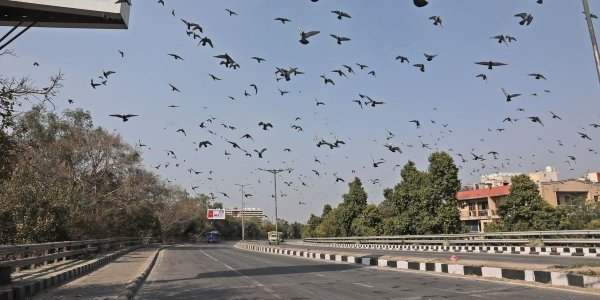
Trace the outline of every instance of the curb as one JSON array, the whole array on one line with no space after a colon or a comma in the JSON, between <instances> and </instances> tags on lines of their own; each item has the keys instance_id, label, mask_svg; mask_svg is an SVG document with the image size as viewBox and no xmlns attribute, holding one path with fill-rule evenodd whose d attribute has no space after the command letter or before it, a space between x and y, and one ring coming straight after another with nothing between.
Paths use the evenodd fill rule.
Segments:
<instances>
[{"instance_id":1,"label":"curb","mask_svg":"<svg viewBox=\"0 0 600 300\"><path fill-rule=\"evenodd\" d=\"M117 300L129 300L133 299L141 287L152 270L157 260L159 253L167 246L162 246L157 249L150 263L146 267L144 271L127 285L124 291L118 296Z\"/></svg>"},{"instance_id":2,"label":"curb","mask_svg":"<svg viewBox=\"0 0 600 300\"><path fill-rule=\"evenodd\" d=\"M506 254L544 256L565 256L588 257L600 257L600 247L558 247L546 246L542 247L514 246L453 246L431 245L407 245L399 244L395 245L377 244L359 244L337 243L309 243L307 245L323 247L349 249L368 249L381 250L404 251L435 252L466 253Z\"/></svg>"},{"instance_id":3,"label":"curb","mask_svg":"<svg viewBox=\"0 0 600 300\"><path fill-rule=\"evenodd\" d=\"M538 283L561 287L575 287L589 289L600 289L600 277L590 276L568 273L547 271L525 270L511 269L495 267L477 266L428 262L410 261L402 260L384 259L379 256L360 255L356 256L338 254L320 251L308 251L296 249L291 249L253 244L237 243L235 248L258 252L332 261L351 263L369 266L375 266L383 268L402 269L417 271L432 272L497 279L505 279Z\"/></svg>"},{"instance_id":4,"label":"curb","mask_svg":"<svg viewBox=\"0 0 600 300\"><path fill-rule=\"evenodd\" d=\"M20 300L29 299L44 290L59 286L90 273L98 269L114 260L124 254L137 249L142 246L137 246L121 250L103 257L76 267L53 275L50 277L42 278L22 284L17 283L11 287L8 287L4 290L0 290L0 300Z\"/></svg>"}]
</instances>

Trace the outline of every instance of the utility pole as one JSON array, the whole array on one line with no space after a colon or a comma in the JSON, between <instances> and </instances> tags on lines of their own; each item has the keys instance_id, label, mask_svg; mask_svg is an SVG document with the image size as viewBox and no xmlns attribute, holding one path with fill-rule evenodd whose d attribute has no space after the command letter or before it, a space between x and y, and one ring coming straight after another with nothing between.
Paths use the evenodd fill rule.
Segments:
<instances>
[{"instance_id":1,"label":"utility pole","mask_svg":"<svg viewBox=\"0 0 600 300\"><path fill-rule=\"evenodd\" d=\"M277 245L279 242L278 221L278 216L277 195L277 174L286 171L290 172L294 169L289 168L287 169L264 169L260 168L257 170L268 172L273 174L274 182L274 193L275 213L275 230L277 237Z\"/></svg>"},{"instance_id":2,"label":"utility pole","mask_svg":"<svg viewBox=\"0 0 600 300\"><path fill-rule=\"evenodd\" d=\"M246 240L245 239L245 228L244 217L245 209L244 200L245 196L244 191L244 187L251 185L249 184L234 184L237 186L241 187L242 205L241 212L242 230L241 228L242 237L242 241Z\"/></svg>"},{"instance_id":3,"label":"utility pole","mask_svg":"<svg viewBox=\"0 0 600 300\"><path fill-rule=\"evenodd\" d=\"M600 52L597 41L593 24L590 11L589 4L588 0L582 0L584 12L587 23L588 29L590 36L596 64L596 68L598 76L599 84L600 82Z\"/></svg>"}]
</instances>

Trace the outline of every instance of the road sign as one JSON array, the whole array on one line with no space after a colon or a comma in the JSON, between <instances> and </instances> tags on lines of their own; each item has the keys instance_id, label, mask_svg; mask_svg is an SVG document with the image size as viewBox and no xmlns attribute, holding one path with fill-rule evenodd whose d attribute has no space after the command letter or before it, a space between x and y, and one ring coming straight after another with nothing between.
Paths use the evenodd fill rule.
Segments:
<instances>
[{"instance_id":1,"label":"road sign","mask_svg":"<svg viewBox=\"0 0 600 300\"><path fill-rule=\"evenodd\" d=\"M207 212L207 217L209 220L213 220L217 219L220 220L224 220L225 218L225 209L208 209Z\"/></svg>"},{"instance_id":2,"label":"road sign","mask_svg":"<svg viewBox=\"0 0 600 300\"><path fill-rule=\"evenodd\" d=\"M35 27L89 28L126 29L128 24L130 5L126 3L115 3L115 0L0 0L0 26L14 26L24 22L25 24L35 22Z\"/></svg>"}]
</instances>

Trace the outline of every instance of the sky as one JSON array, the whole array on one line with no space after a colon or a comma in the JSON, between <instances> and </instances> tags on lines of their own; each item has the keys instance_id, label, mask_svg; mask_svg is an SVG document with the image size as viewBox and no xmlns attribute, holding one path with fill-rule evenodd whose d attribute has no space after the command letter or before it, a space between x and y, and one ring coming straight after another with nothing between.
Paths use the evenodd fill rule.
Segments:
<instances>
[{"instance_id":1,"label":"sky","mask_svg":"<svg viewBox=\"0 0 600 300\"><path fill-rule=\"evenodd\" d=\"M306 221L311 213L320 214L324 204L338 204L354 175L361 178L372 203L383 201L382 189L394 186L399 180L400 166L412 159L420 169L427 168L427 157L435 150L449 151L458 164L463 185L477 182L480 175L495 172L529 172L551 165L558 168L560 178L575 178L600 169L600 130L588 125L600 122L600 92L590 41L580 1L546 0L542 6L534 0L497 0L431 1L427 8L415 8L411 1L322 0L318 1L232 0L215 1L165 0L165 8L154 1L133 1L129 30L54 29L33 28L11 46L17 55L0 57L2 76L28 76L40 85L59 71L65 74L64 86L55 100L56 112L79 108L90 111L96 125L121 135L126 142L147 144L151 149L140 149L148 169L190 191L192 186L199 186L197 193L214 193L227 208L241 206L241 194L236 184L250 184L246 206L263 208L271 218L274 212L272 175L256 170L260 168L294 168L293 173L282 173L279 178L279 217L292 221ZM200 24L215 47L202 47L185 34L186 28L180 18ZM305 73L286 81L276 81L275 67L297 67ZM360 92L386 104L361 109L354 101ZM89 82L106 70L116 71L105 85L92 90ZM212 56L227 53L241 66L236 70L225 68ZM535 18L530 26L520 26L514 13L531 12ZM307 46L299 44L299 31L320 30ZM473 63L492 60L509 64L490 71ZM320 139L346 141L337 149L315 146ZM504 33L518 39L506 46L489 37ZM344 64L351 65L355 73L343 78L333 72ZM108 115L117 113L140 114L126 123ZM225 142L234 141L254 155L251 159ZM330 34L351 37L350 41L338 46ZM349 12L351 19L338 20L331 10ZM524 94L508 103L501 91ZM210 140L214 146L196 151L198 141ZM387 143L400 147L404 153L392 153L383 146ZM261 121L273 123L273 128L264 132L257 124ZM485 154L486 162L473 161L470 153ZM430 16L442 16L442 27L433 25ZM592 12L600 13L600 1L591 0ZM410 64L402 64L393 58L400 55L410 58ZM548 80L534 80L529 73L543 73ZM529 116L540 116L544 126L528 121ZM323 84L322 74L335 81L335 86ZM216 119L204 129L197 125L209 118ZM416 63L425 63L424 74L411 65ZM279 16L293 20L285 24L272 20ZM268 148L261 160L253 150ZM425 61L424 53L438 55L430 62ZM581 139L577 132L588 133L592 141ZM513 124L502 122L505 117L520 119ZM301 133L290 128L292 123L304 127ZM408 121L417 119L423 124L418 129ZM172 93L169 83L178 87L182 93ZM487 82L475 77L482 72L488 76ZM375 169L372 164L382 158L386 161ZM262 57L267 60L259 65L252 56ZM174 60L168 53L179 54L184 60ZM225 8L233 9L239 15L229 16ZM491 150L499 153L497 160L487 153ZM576 157L576 162L566 163L570 154ZM255 141L240 138L248 132ZM361 72L356 63L370 66ZM168 156L167 149L175 152L177 159ZM189 167L204 174L189 174ZM252 84L258 85L258 95L254 95ZM281 97L277 89L291 92ZM226 129L221 123L234 126L235 130ZM211 80L209 72L223 80ZM187 137L175 131L183 127ZM389 129L395 136L386 141ZM347 181L336 183L335 175ZM550 111L563 119L552 119ZM317 107L315 99L326 104ZM228 193L229 199L217 193Z\"/></svg>"}]
</instances>

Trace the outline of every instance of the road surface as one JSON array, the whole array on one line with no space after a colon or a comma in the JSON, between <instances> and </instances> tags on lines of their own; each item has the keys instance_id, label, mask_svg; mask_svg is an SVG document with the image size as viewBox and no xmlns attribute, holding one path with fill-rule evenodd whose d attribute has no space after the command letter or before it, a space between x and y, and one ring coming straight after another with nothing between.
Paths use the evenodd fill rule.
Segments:
<instances>
[{"instance_id":1,"label":"road surface","mask_svg":"<svg viewBox=\"0 0 600 300\"><path fill-rule=\"evenodd\" d=\"M224 243L213 245L202 244L176 246L162 251L153 270L139 292L136 299L259 299L263 300L278 299L292 299L296 300L313 299L343 300L406 299L517 299L571 300L598 299L598 295L590 295L555 289L532 287L512 284L402 271L385 271L359 265L331 263L291 257L250 252L237 249L231 244Z\"/></svg>"}]
</instances>

